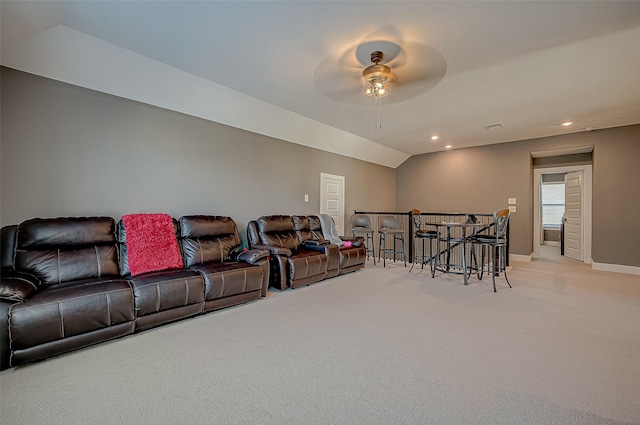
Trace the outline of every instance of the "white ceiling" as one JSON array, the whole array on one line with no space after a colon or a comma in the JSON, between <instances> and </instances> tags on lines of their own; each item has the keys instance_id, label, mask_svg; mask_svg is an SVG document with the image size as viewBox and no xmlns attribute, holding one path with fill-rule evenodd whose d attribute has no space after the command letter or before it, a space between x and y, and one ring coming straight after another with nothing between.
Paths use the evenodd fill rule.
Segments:
<instances>
[{"instance_id":1,"label":"white ceiling","mask_svg":"<svg viewBox=\"0 0 640 425\"><path fill-rule=\"evenodd\" d=\"M444 150L446 144L459 148L640 123L640 1L408 1L254 1L122 1L1 2L2 65L190 114L278 138L394 167L411 155ZM388 64L399 78L381 107L382 129L374 130L375 107L360 92L361 70L367 65L357 59L369 56L369 49L386 43L399 45L402 53ZM429 79L417 83L406 80L420 71ZM505 127L488 131L482 126L501 122ZM569 127L560 126L565 120L575 123ZM436 133L441 138L434 142L429 138Z\"/></svg>"}]
</instances>

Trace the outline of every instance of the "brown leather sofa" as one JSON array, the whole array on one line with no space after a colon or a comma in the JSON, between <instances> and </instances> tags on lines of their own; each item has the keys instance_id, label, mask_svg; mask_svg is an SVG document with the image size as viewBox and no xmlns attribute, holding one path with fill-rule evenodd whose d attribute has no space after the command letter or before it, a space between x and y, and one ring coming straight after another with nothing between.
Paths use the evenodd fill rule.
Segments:
<instances>
[{"instance_id":1,"label":"brown leather sofa","mask_svg":"<svg viewBox=\"0 0 640 425\"><path fill-rule=\"evenodd\" d=\"M366 256L365 246L362 238L343 238L353 244L349 247L342 247L331 243L324 238L318 216L304 216L272 215L261 217L248 223L247 230L247 237L249 246L254 249L265 249L269 251L271 260L270 286L283 290L288 287L295 288L308 285L339 274L357 270L364 267Z\"/></svg>"},{"instance_id":2,"label":"brown leather sofa","mask_svg":"<svg viewBox=\"0 0 640 425\"><path fill-rule=\"evenodd\" d=\"M180 319L259 298L266 294L269 279L268 252L260 250L241 251L236 224L229 217L207 216L186 216L174 221L184 265L183 269L149 272L132 277L128 269L124 226L109 217L87 217L28 220L16 226L2 227L2 275L0 281L0 370L49 357Z\"/></svg>"}]
</instances>

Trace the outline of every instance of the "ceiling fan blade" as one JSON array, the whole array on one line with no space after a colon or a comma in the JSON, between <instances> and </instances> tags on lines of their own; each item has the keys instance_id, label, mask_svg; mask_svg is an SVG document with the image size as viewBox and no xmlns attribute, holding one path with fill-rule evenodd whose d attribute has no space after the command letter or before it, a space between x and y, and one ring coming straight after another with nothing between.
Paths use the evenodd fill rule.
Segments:
<instances>
[{"instance_id":1,"label":"ceiling fan blade","mask_svg":"<svg viewBox=\"0 0 640 425\"><path fill-rule=\"evenodd\" d=\"M406 53L408 54L404 57L400 56L399 59L404 60L403 64L392 67L392 71L394 78L391 91L389 98L395 98L387 103L393 103L406 100L413 97L420 95L430 90L438 84L445 76L447 69L446 61L443 55L436 50L427 46L414 43L407 43Z\"/></svg>"},{"instance_id":2,"label":"ceiling fan blade","mask_svg":"<svg viewBox=\"0 0 640 425\"><path fill-rule=\"evenodd\" d=\"M391 60L390 61L385 63L385 64L393 69L395 68L399 68L405 66L406 66L408 60L406 51L404 49L400 49L400 50L396 56Z\"/></svg>"},{"instance_id":3,"label":"ceiling fan blade","mask_svg":"<svg viewBox=\"0 0 640 425\"><path fill-rule=\"evenodd\" d=\"M359 97L363 97L360 89L362 82L361 68L345 69L340 67L335 59L329 58L321 63L316 69L313 79L317 90L323 95L333 100L344 103L356 104L359 103Z\"/></svg>"}]
</instances>

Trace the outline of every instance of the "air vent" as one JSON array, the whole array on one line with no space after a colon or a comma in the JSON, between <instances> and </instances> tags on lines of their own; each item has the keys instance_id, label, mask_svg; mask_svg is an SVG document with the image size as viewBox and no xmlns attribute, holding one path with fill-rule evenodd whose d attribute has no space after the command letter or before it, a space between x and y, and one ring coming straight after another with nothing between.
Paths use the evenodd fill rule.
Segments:
<instances>
[{"instance_id":1,"label":"air vent","mask_svg":"<svg viewBox=\"0 0 640 425\"><path fill-rule=\"evenodd\" d=\"M503 128L503 124L501 123L494 123L496 124L485 125L484 128L488 130L490 130L494 129Z\"/></svg>"}]
</instances>

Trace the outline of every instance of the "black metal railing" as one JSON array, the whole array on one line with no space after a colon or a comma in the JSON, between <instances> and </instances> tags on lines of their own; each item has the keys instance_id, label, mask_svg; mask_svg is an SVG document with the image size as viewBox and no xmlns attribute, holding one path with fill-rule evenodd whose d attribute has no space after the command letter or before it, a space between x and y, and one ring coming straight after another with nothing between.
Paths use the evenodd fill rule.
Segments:
<instances>
[{"instance_id":1,"label":"black metal railing","mask_svg":"<svg viewBox=\"0 0 640 425\"><path fill-rule=\"evenodd\" d=\"M405 244L407 252L407 258L409 262L414 262L416 258L416 248L414 242L414 214L410 211L406 212L362 211L355 210L353 214L363 214L369 216L374 234L373 239L375 247L376 253L379 257L379 216L388 215L394 216L399 223L401 227L405 232ZM494 225L493 213L478 213L422 212L420 216L421 228L429 228L428 223L435 223L457 221L464 221L474 216L476 222L485 224L485 226L481 226L476 229L476 233L491 233ZM461 251L451 249L462 242L456 243L447 245L443 243L434 251L434 257L444 254L448 249L449 253ZM507 228L506 264L509 265L509 228ZM463 263L453 258L451 263ZM420 259L424 256L420 254ZM423 257L428 259L428 255Z\"/></svg>"}]
</instances>

